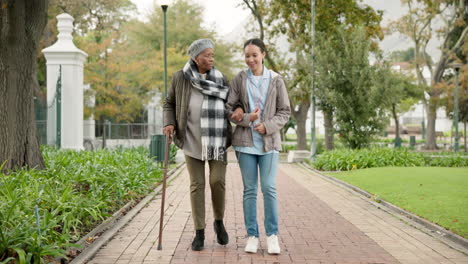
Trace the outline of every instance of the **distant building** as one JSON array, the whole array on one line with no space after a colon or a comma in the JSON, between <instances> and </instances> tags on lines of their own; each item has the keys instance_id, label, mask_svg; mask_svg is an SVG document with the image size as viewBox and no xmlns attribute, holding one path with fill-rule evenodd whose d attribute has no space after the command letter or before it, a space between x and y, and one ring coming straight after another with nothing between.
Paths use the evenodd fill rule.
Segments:
<instances>
[{"instance_id":1,"label":"distant building","mask_svg":"<svg viewBox=\"0 0 468 264\"><path fill-rule=\"evenodd\" d=\"M421 101L419 103L413 106L410 111L407 112L400 115L399 119L401 126L413 126L422 125L423 117L427 126L427 116L426 111ZM447 117L446 112L444 107L440 107L437 111L436 127L435 130L441 132L447 132L451 130L453 123L453 121ZM411 64L407 62L396 62L392 64L392 69L396 71L403 72L416 76L416 73ZM431 83L431 74L429 68L424 67L423 72L423 76L426 80L427 83ZM391 125L394 126L394 120L391 120Z\"/></svg>"}]
</instances>

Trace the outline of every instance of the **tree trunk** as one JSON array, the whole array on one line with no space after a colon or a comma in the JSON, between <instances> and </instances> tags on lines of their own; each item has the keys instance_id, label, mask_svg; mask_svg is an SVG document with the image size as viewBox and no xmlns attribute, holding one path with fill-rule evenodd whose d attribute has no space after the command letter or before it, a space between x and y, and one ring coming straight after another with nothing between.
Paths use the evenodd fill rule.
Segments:
<instances>
[{"instance_id":1,"label":"tree trunk","mask_svg":"<svg viewBox=\"0 0 468 264\"><path fill-rule=\"evenodd\" d=\"M429 102L427 106L427 121L426 134L426 138L425 149L429 150L433 150L437 149L436 140L435 126L436 122L436 112L437 106L434 104Z\"/></svg>"},{"instance_id":2,"label":"tree trunk","mask_svg":"<svg viewBox=\"0 0 468 264\"><path fill-rule=\"evenodd\" d=\"M325 137L325 149L328 150L333 150L334 148L334 138L333 111L331 110L323 110L324 117Z\"/></svg>"},{"instance_id":3,"label":"tree trunk","mask_svg":"<svg viewBox=\"0 0 468 264\"><path fill-rule=\"evenodd\" d=\"M395 141L397 138L401 138L400 137L399 123L398 116L396 110L395 105L392 105L392 114L395 121Z\"/></svg>"},{"instance_id":4,"label":"tree trunk","mask_svg":"<svg viewBox=\"0 0 468 264\"><path fill-rule=\"evenodd\" d=\"M464 152L468 152L467 145L467 124L465 120L464 122Z\"/></svg>"},{"instance_id":5,"label":"tree trunk","mask_svg":"<svg viewBox=\"0 0 468 264\"><path fill-rule=\"evenodd\" d=\"M454 136L454 131L455 133L454 129L454 126L452 125L450 129L450 146L453 146ZM445 144L445 139L444 141L444 146Z\"/></svg>"},{"instance_id":6,"label":"tree trunk","mask_svg":"<svg viewBox=\"0 0 468 264\"><path fill-rule=\"evenodd\" d=\"M301 102L297 111L293 110L292 112L296 121L296 125L297 145L297 149L300 150L306 150L308 149L307 145L306 130L306 126L307 116L310 105L310 103Z\"/></svg>"},{"instance_id":7,"label":"tree trunk","mask_svg":"<svg viewBox=\"0 0 468 264\"><path fill-rule=\"evenodd\" d=\"M442 80L443 74L448 64L453 60L452 56L458 52L460 52L464 40L468 33L468 27L465 25L455 23L453 27L452 25L445 35L443 45L442 52L432 75L432 91L431 98L428 103L428 124L426 136L426 143L425 148L431 150L437 149L435 128L437 104L437 100L440 95L435 88ZM461 8L455 8L456 14L455 12L456 17L460 18L466 21L466 2L464 5L460 0ZM429 60L426 65L430 66Z\"/></svg>"},{"instance_id":8,"label":"tree trunk","mask_svg":"<svg viewBox=\"0 0 468 264\"><path fill-rule=\"evenodd\" d=\"M256 0L243 0L244 4L250 9L252 14L257 21L259 25L259 29L260 39L264 42L265 30L263 23L264 16L262 14L262 10L259 10L259 8ZM275 62L271 56L269 52L267 52L266 55L266 59L268 63L268 67L276 72L280 72L279 71Z\"/></svg>"},{"instance_id":9,"label":"tree trunk","mask_svg":"<svg viewBox=\"0 0 468 264\"><path fill-rule=\"evenodd\" d=\"M11 169L30 168L44 169L45 165L40 152L36 131L36 125L34 111L33 91L38 85L36 73L37 69L36 59L39 40L47 21L47 0L9 0L1 2L0 11L0 128L0 164L5 163L1 172L6 172Z\"/></svg>"}]
</instances>

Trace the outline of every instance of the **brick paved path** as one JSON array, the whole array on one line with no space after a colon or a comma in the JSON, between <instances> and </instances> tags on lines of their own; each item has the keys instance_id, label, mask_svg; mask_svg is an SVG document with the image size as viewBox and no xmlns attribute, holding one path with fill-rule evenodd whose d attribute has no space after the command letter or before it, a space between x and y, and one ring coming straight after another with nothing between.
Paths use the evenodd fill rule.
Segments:
<instances>
[{"instance_id":1,"label":"brick paved path","mask_svg":"<svg viewBox=\"0 0 468 264\"><path fill-rule=\"evenodd\" d=\"M260 248L258 254L248 254L243 251L245 244L245 232L242 209L242 185L239 168L235 162L228 165L227 184L227 197L225 224L230 237L230 243L226 246L217 245L212 225L213 220L209 190L207 185L207 221L205 250L198 252L190 251L190 245L194 235L188 192L188 174L186 170L172 182L167 192L167 201L168 207L165 213L165 225L162 251L156 250L159 229L160 199L155 199L144 209L104 247L95 256L89 263L223 263L407 263L411 264L424 263L468 263L468 257L384 212L355 194L341 188L295 165L280 164L278 175L278 187L280 218L280 244L282 248L282 255L273 256L266 254L266 244L263 223L263 204L260 193L258 200L258 213L261 238Z\"/></svg>"}]
</instances>

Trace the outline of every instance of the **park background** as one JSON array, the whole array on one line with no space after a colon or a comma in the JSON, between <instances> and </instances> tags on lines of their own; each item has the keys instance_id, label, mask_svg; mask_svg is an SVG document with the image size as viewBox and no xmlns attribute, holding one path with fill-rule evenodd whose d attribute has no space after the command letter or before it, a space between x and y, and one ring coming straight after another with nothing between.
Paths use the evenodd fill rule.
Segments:
<instances>
[{"instance_id":1,"label":"park background","mask_svg":"<svg viewBox=\"0 0 468 264\"><path fill-rule=\"evenodd\" d=\"M213 10L214 3L180 0L171 2L167 12L167 72L169 77L189 60L185 50L195 38L212 38L216 44L216 66L230 78L243 68L242 42L250 37L262 37L268 44L267 66L281 73L286 80L293 110L292 118L283 131L283 158L292 153L305 154L304 162L323 173L362 188L372 194L372 199L389 201L436 224L466 240L468 227L466 128L468 106L467 63L467 7L464 1L346 1L316 1L315 34L311 34L311 1L216 1L224 5ZM7 263L16 259L20 262L47 261L63 256L74 257L73 247L85 234L128 202L141 200L161 182L162 169L151 158L151 137L161 131L161 102L164 96L163 13L159 4L115 0L89 1L67 1L51 0L46 9L37 9L37 16L47 14L48 21L38 33L36 62L27 64L37 78L37 85L27 85L18 90L29 90L34 111L25 110L25 119L1 119L1 135L0 158L2 162L1 215L1 262ZM76 47L88 54L83 68L84 86L83 136L76 149L61 148L54 130L47 129L49 118L56 114L56 99L47 89L60 87L61 78L48 80L46 60L41 51L57 42L57 14L68 13L74 20L73 40ZM316 144L311 158L311 125L312 80L316 105ZM5 108L9 99L5 92L0 106L4 115L24 112ZM38 141L18 139L20 127L28 127L27 133ZM2 2L2 17L12 5ZM7 51L2 49L0 58L7 63ZM312 76L312 49L315 54L315 70ZM171 156L175 163L177 150L173 146ZM12 75L2 75L7 84ZM232 21L228 27L223 24L225 20Z\"/></svg>"}]
</instances>

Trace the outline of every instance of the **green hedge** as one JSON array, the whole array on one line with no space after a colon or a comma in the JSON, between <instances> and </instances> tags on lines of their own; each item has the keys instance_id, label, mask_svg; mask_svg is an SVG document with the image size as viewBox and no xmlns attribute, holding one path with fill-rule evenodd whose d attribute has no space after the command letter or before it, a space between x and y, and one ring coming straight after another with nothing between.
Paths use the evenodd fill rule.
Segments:
<instances>
[{"instance_id":1,"label":"green hedge","mask_svg":"<svg viewBox=\"0 0 468 264\"><path fill-rule=\"evenodd\" d=\"M431 153L425 153L413 152L403 148L398 149L386 148L369 148L371 149L351 150L347 149L343 150L337 150L325 152L317 157L315 161L309 163L315 168L319 170L330 171L342 171L366 168L396 166L403 167L426 166L449 167L468 167L468 158L464 158L462 154L456 154L440 156L431 156Z\"/></svg>"},{"instance_id":2,"label":"green hedge","mask_svg":"<svg viewBox=\"0 0 468 264\"><path fill-rule=\"evenodd\" d=\"M322 138L318 138L316 141L316 154L320 154L327 150L325 148L325 140ZM282 147L284 152L288 152L292 150L297 150L297 144L286 144L284 142ZM334 143L334 148L337 149L344 149L346 148L342 142L338 140L335 140ZM308 145L306 146L306 150L310 150L310 139L308 142Z\"/></svg>"},{"instance_id":3,"label":"green hedge","mask_svg":"<svg viewBox=\"0 0 468 264\"><path fill-rule=\"evenodd\" d=\"M161 178L161 170L149 160L147 150L142 148L134 149L101 150L95 151L74 151L43 148L43 154L47 168L46 170L23 170L0 175L0 263L7 263L9 258L13 258L22 263L40 263L51 257L64 256L71 242L78 241L81 237L130 200L140 199L153 190Z\"/></svg>"},{"instance_id":4,"label":"green hedge","mask_svg":"<svg viewBox=\"0 0 468 264\"><path fill-rule=\"evenodd\" d=\"M467 158L465 154L460 154L458 155L434 156L432 157L425 155L426 163L427 166L438 167L468 167L468 156Z\"/></svg>"}]
</instances>

